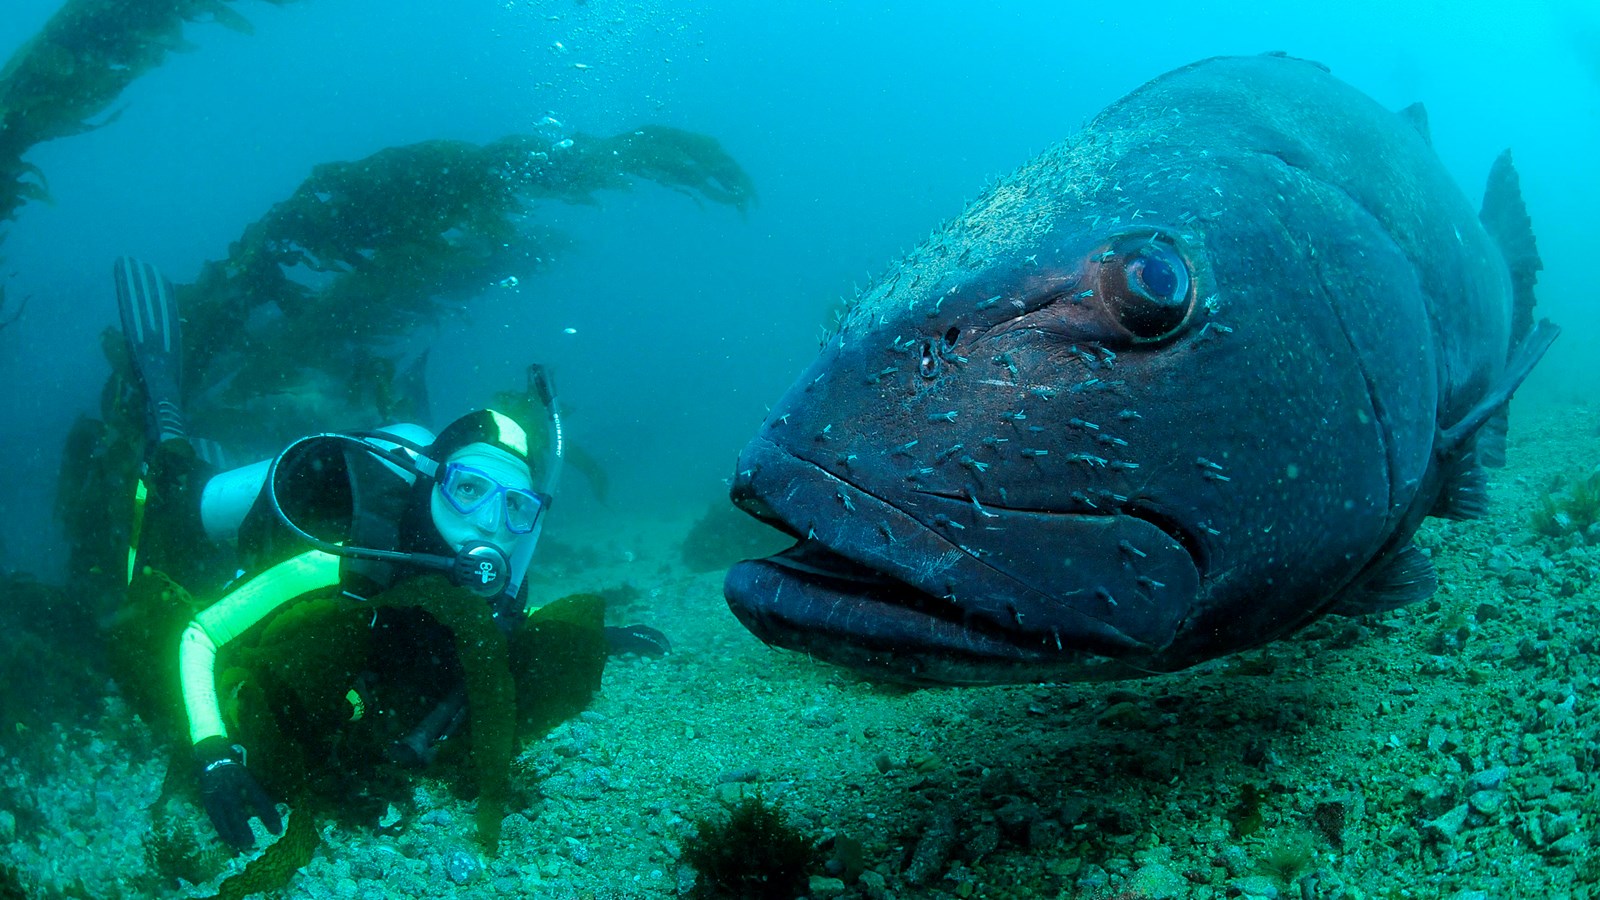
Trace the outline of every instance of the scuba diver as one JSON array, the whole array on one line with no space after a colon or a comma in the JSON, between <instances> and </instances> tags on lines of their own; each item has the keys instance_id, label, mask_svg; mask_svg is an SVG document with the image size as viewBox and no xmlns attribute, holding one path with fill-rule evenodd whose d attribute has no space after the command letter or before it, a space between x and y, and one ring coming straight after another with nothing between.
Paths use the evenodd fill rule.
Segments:
<instances>
[{"instance_id":1,"label":"scuba diver","mask_svg":"<svg viewBox=\"0 0 1600 900\"><path fill-rule=\"evenodd\" d=\"M412 577L435 573L489 605L495 624L509 636L527 617L527 572L563 461L561 422L552 387L541 366L530 367L530 389L547 412L546 422L522 424L491 408L468 412L434 435L416 424L393 425L369 432L315 434L295 441L271 460L220 473L196 451L207 446L189 439L180 400L182 367L179 320L171 286L154 266L123 256L113 266L119 310L133 370L145 393L147 453L136 497L129 578L151 566L184 585L222 584L219 599L192 617L175 650L202 803L221 840L237 850L253 847L252 817L276 835L283 827L275 803L247 766L246 749L226 727L218 692L218 650L302 597L339 597L363 602ZM382 738L387 761L402 766L426 765L467 716L466 686L443 628L418 610L375 606L369 627L374 650L347 698L355 721L378 685L393 681L420 722ZM605 629L611 651L666 653L667 639L656 630L638 625Z\"/></svg>"}]
</instances>

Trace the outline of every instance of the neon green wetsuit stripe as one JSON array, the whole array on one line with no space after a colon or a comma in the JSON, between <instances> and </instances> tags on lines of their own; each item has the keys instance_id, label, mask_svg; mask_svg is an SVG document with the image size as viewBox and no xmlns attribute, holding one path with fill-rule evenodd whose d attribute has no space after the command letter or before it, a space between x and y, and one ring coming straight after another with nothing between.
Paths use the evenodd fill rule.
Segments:
<instances>
[{"instance_id":1,"label":"neon green wetsuit stripe","mask_svg":"<svg viewBox=\"0 0 1600 900\"><path fill-rule=\"evenodd\" d=\"M190 724L191 742L196 743L210 736L226 736L216 690L215 659L218 649L250 628L286 602L309 592L337 585L339 581L339 558L321 551L309 551L268 569L222 597L219 601L196 615L182 635L179 650L180 677L183 697Z\"/></svg>"},{"instance_id":2,"label":"neon green wetsuit stripe","mask_svg":"<svg viewBox=\"0 0 1600 900\"><path fill-rule=\"evenodd\" d=\"M127 564L127 580L130 585L134 574L139 543L141 538L143 517L148 491L144 478L140 478L136 485Z\"/></svg>"}]
</instances>

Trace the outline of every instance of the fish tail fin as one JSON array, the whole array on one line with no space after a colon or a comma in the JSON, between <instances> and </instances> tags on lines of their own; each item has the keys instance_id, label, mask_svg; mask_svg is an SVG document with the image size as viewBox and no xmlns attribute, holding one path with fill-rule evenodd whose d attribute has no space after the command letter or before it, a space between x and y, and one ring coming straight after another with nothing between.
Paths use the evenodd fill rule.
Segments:
<instances>
[{"instance_id":1,"label":"fish tail fin","mask_svg":"<svg viewBox=\"0 0 1600 900\"><path fill-rule=\"evenodd\" d=\"M1520 190L1520 182L1509 149L1502 152L1494 161L1488 178L1480 220L1501 251L1511 276L1513 307L1510 347L1515 348L1525 338L1533 326L1534 288L1543 265L1539 256L1531 221Z\"/></svg>"}]
</instances>

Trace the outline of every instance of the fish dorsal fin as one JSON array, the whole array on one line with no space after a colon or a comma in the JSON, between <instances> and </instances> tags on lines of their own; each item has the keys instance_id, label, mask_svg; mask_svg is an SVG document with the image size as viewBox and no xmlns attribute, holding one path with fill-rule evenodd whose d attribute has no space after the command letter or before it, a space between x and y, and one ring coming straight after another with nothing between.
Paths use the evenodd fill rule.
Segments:
<instances>
[{"instance_id":1,"label":"fish dorsal fin","mask_svg":"<svg viewBox=\"0 0 1600 900\"><path fill-rule=\"evenodd\" d=\"M1532 327L1535 298L1533 290L1542 267L1530 218L1520 191L1520 179L1514 167L1510 150L1505 150L1494 160L1486 185L1480 221L1501 251L1511 277L1513 313L1511 335L1511 347L1523 340Z\"/></svg>"},{"instance_id":2,"label":"fish dorsal fin","mask_svg":"<svg viewBox=\"0 0 1600 900\"><path fill-rule=\"evenodd\" d=\"M1432 596L1437 588L1437 575L1432 563L1414 543L1408 543L1379 562L1359 585L1346 592L1330 609L1332 613L1348 616L1357 616L1389 611Z\"/></svg>"},{"instance_id":3,"label":"fish dorsal fin","mask_svg":"<svg viewBox=\"0 0 1600 900\"><path fill-rule=\"evenodd\" d=\"M1427 145L1432 147L1431 132L1427 112L1422 102L1415 102L1403 108L1399 112L1400 117L1413 127Z\"/></svg>"}]
</instances>

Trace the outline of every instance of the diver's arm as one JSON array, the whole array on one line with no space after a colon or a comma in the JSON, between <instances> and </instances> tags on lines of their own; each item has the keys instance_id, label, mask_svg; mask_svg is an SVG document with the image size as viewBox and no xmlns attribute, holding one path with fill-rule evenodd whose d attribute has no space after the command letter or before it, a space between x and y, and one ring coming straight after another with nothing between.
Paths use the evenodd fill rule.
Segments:
<instances>
[{"instance_id":1,"label":"diver's arm","mask_svg":"<svg viewBox=\"0 0 1600 900\"><path fill-rule=\"evenodd\" d=\"M226 737L216 690L215 660L218 649L260 621L271 612L290 600L308 592L336 585L339 581L339 561L337 557L320 551L309 551L268 569L227 594L216 603L196 615L181 636L179 651L180 677L183 698L189 721L191 742L197 744L210 737Z\"/></svg>"}]
</instances>

